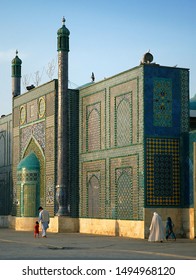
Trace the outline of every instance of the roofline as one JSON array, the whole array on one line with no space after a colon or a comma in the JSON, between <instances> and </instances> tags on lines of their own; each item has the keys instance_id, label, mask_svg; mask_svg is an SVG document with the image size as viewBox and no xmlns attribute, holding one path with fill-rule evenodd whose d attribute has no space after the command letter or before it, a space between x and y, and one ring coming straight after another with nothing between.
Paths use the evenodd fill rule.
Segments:
<instances>
[{"instance_id":1,"label":"roofline","mask_svg":"<svg viewBox=\"0 0 196 280\"><path fill-rule=\"evenodd\" d=\"M188 70L189 72L190 68L177 67L167 66L163 66L159 64L153 63L146 64L148 63L144 64L141 64L132 68L128 69L117 74L115 74L107 78L105 78L97 82L95 82L91 84L90 83L83 87L84 86L79 86L77 89L81 90L85 88L87 88L93 85L103 82L103 81L111 79L126 73L132 70L139 69L137 68L144 67L155 67L168 68L175 69Z\"/></svg>"}]
</instances>

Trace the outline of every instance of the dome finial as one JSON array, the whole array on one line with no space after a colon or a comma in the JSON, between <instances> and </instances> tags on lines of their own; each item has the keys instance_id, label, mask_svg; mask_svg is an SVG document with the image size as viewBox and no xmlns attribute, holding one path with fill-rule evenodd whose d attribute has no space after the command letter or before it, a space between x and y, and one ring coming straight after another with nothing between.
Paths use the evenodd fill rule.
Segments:
<instances>
[{"instance_id":1,"label":"dome finial","mask_svg":"<svg viewBox=\"0 0 196 280\"><path fill-rule=\"evenodd\" d=\"M58 28L57 34L58 38L57 36L57 49L58 51L62 50L69 51L69 37L70 33L68 29L66 28L65 23L65 18L63 15L62 22L62 26L59 30Z\"/></svg>"},{"instance_id":2,"label":"dome finial","mask_svg":"<svg viewBox=\"0 0 196 280\"><path fill-rule=\"evenodd\" d=\"M18 50L16 48L16 57L18 54Z\"/></svg>"},{"instance_id":3,"label":"dome finial","mask_svg":"<svg viewBox=\"0 0 196 280\"><path fill-rule=\"evenodd\" d=\"M63 15L62 21L62 25L65 26L65 17Z\"/></svg>"}]
</instances>

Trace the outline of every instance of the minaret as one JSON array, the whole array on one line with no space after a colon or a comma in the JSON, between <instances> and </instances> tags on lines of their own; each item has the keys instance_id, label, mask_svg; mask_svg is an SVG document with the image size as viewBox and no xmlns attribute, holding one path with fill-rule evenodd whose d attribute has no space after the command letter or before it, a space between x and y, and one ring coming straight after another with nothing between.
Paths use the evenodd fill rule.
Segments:
<instances>
[{"instance_id":1,"label":"minaret","mask_svg":"<svg viewBox=\"0 0 196 280\"><path fill-rule=\"evenodd\" d=\"M58 205L58 210L57 215L60 216L65 215L69 215L68 205L69 187L69 131L68 108L68 63L69 41L69 36L70 32L65 26L65 21L64 16L62 22L62 27L58 30L57 34L58 60L58 98L57 129L57 174L56 197Z\"/></svg>"},{"instance_id":2,"label":"minaret","mask_svg":"<svg viewBox=\"0 0 196 280\"><path fill-rule=\"evenodd\" d=\"M16 55L14 59L12 61L12 96L15 97L21 94L21 66L22 62L20 58L18 56L18 52L16 49Z\"/></svg>"}]
</instances>

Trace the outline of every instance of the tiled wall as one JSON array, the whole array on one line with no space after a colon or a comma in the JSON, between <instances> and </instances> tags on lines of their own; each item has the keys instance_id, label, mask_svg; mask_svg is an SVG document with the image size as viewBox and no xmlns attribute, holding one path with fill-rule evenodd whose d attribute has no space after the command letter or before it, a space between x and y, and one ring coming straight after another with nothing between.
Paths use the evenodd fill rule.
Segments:
<instances>
[{"instance_id":1,"label":"tiled wall","mask_svg":"<svg viewBox=\"0 0 196 280\"><path fill-rule=\"evenodd\" d=\"M189 165L188 161L189 145L188 141L189 125L189 92L188 88L189 80L189 75L188 70L168 67L163 67L154 65L144 65L144 97L145 105L144 109L145 121L145 129L145 176L146 188L145 203L146 207L184 207L190 206L190 202L187 196L187 190L189 187Z\"/></svg>"},{"instance_id":2,"label":"tiled wall","mask_svg":"<svg viewBox=\"0 0 196 280\"><path fill-rule=\"evenodd\" d=\"M40 205L47 208L53 216L54 215L55 209L54 201L55 189L55 105L56 86L57 86L56 80L54 80L14 99L14 108L13 112L14 126L14 134L13 143L14 147L13 170L14 185L13 190L14 195L13 200L13 209L15 208L15 214L20 217L20 186L17 187L17 180L16 176L17 172L17 166L21 160L31 152L33 151L36 155L40 163Z\"/></svg>"},{"instance_id":3,"label":"tiled wall","mask_svg":"<svg viewBox=\"0 0 196 280\"><path fill-rule=\"evenodd\" d=\"M98 218L130 220L143 220L143 214L144 193L143 162L143 77L142 68L138 67L80 90L80 186L80 218Z\"/></svg>"},{"instance_id":4,"label":"tiled wall","mask_svg":"<svg viewBox=\"0 0 196 280\"><path fill-rule=\"evenodd\" d=\"M9 214L11 210L11 206L12 186L12 170L11 166L12 158L12 115L8 115L6 116L2 116L0 119L0 198L1 196L0 205L0 215L7 215Z\"/></svg>"}]
</instances>

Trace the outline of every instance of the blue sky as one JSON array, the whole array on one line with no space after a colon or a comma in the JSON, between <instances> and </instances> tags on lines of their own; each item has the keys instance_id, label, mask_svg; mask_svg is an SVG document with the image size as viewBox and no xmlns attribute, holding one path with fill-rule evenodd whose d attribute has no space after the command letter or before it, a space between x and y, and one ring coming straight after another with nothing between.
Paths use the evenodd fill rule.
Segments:
<instances>
[{"instance_id":1,"label":"blue sky","mask_svg":"<svg viewBox=\"0 0 196 280\"><path fill-rule=\"evenodd\" d=\"M53 78L57 78L57 49L56 45L57 31L61 26L62 17L66 17L66 26L70 31L69 75L70 87L82 85L90 81L91 73L94 72L96 81L98 81L139 65L141 58L146 51L150 50L154 57L154 62L167 66L176 66L190 69L190 96L196 95L196 58L195 54L196 38L196 1L192 0L116 0L71 0L17 0L1 0L0 17L0 115L11 113L12 98L11 81L11 61L15 56L16 48L22 61L22 73L23 77L21 85L22 92L26 92L24 83L33 84L35 80L35 72L41 78L40 85L50 80L47 74L48 64L52 63L55 67Z\"/></svg>"}]
</instances>

